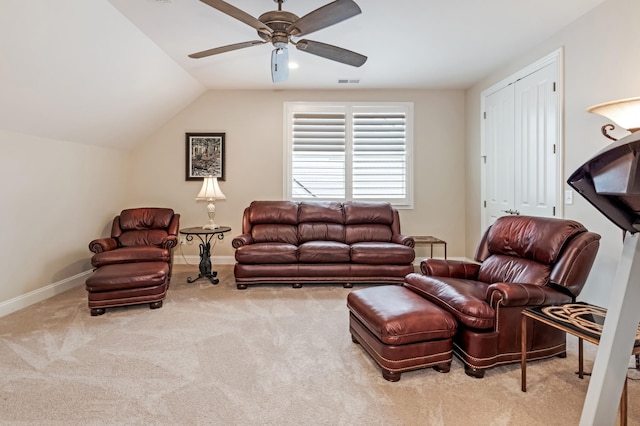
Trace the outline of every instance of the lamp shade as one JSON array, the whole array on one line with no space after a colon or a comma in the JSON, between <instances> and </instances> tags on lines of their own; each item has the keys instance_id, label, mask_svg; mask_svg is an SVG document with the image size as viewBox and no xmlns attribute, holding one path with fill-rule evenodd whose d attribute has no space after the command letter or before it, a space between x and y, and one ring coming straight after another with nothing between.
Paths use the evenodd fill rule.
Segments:
<instances>
[{"instance_id":1,"label":"lamp shade","mask_svg":"<svg viewBox=\"0 0 640 426\"><path fill-rule=\"evenodd\" d=\"M223 200L227 198L221 190L216 177L209 176L204 178L203 184L201 189L196 198L197 202L198 201Z\"/></svg>"},{"instance_id":2,"label":"lamp shade","mask_svg":"<svg viewBox=\"0 0 640 426\"><path fill-rule=\"evenodd\" d=\"M601 115L611 120L627 130L632 132L640 130L640 97L636 97L603 103L601 104L595 105L587 109L588 112Z\"/></svg>"}]
</instances>

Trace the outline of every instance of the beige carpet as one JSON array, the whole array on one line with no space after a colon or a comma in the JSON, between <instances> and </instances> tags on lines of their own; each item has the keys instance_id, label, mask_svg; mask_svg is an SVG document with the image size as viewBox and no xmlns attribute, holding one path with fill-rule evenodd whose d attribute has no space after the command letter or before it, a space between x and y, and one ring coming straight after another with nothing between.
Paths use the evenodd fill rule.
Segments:
<instances>
[{"instance_id":1,"label":"beige carpet","mask_svg":"<svg viewBox=\"0 0 640 426\"><path fill-rule=\"evenodd\" d=\"M104 316L90 317L84 289L80 287L0 319L0 424L65 424L305 425L577 425L589 379L577 379L576 341L571 336L569 357L531 363L528 369L528 393L520 392L520 370L517 364L489 370L483 380L466 377L461 363L455 359L450 373L442 375L431 368L402 374L402 380L393 384L382 379L379 370L361 348L350 341L345 300L349 290L336 285L310 286L295 290L289 286L261 286L242 291L236 290L231 266L220 267L221 284L214 286L204 279L188 285L185 277L195 275L196 268L178 264L163 308L151 311L147 305L108 309ZM640 425L639 382L630 381L630 425ZM586 369L592 366L594 346L587 344Z\"/></svg>"}]
</instances>

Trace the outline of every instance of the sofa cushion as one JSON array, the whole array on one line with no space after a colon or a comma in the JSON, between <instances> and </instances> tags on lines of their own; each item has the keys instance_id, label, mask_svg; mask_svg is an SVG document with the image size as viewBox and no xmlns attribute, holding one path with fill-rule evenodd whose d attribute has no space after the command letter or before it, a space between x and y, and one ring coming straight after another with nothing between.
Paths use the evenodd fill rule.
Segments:
<instances>
[{"instance_id":1,"label":"sofa cushion","mask_svg":"<svg viewBox=\"0 0 640 426\"><path fill-rule=\"evenodd\" d=\"M548 282L551 271L551 266L531 260L512 256L500 255L492 255L483 262L480 266L477 280L490 283L503 282L511 283L544 285Z\"/></svg>"},{"instance_id":2,"label":"sofa cushion","mask_svg":"<svg viewBox=\"0 0 640 426\"><path fill-rule=\"evenodd\" d=\"M345 243L350 244L361 242L390 242L392 237L392 232L390 227L386 225L374 224L361 224L357 225L347 225L345 228Z\"/></svg>"},{"instance_id":3,"label":"sofa cushion","mask_svg":"<svg viewBox=\"0 0 640 426\"><path fill-rule=\"evenodd\" d=\"M151 246L140 246L136 247L125 247L115 250L111 250L94 254L91 259L92 266L97 267L112 264L121 264L133 262L170 262L171 258L170 250L164 248Z\"/></svg>"},{"instance_id":4,"label":"sofa cushion","mask_svg":"<svg viewBox=\"0 0 640 426\"><path fill-rule=\"evenodd\" d=\"M249 264L275 264L298 263L297 250L297 246L285 243L256 243L249 245L243 246L236 249L235 258L237 262Z\"/></svg>"},{"instance_id":5,"label":"sofa cushion","mask_svg":"<svg viewBox=\"0 0 640 426\"><path fill-rule=\"evenodd\" d=\"M310 222L311 223L302 223L298 225L298 242L303 243L311 241L334 241L344 243L345 241L345 228L342 224Z\"/></svg>"},{"instance_id":6,"label":"sofa cushion","mask_svg":"<svg viewBox=\"0 0 640 426\"><path fill-rule=\"evenodd\" d=\"M250 204L249 221L253 224L282 224L297 225L298 221L298 203L289 201L255 201Z\"/></svg>"},{"instance_id":7,"label":"sofa cushion","mask_svg":"<svg viewBox=\"0 0 640 426\"><path fill-rule=\"evenodd\" d=\"M492 329L495 324L495 311L485 300L485 296L489 283L457 278L433 277L413 273L406 276L404 286L412 291L425 298L451 313L461 324L474 329Z\"/></svg>"},{"instance_id":8,"label":"sofa cushion","mask_svg":"<svg viewBox=\"0 0 640 426\"><path fill-rule=\"evenodd\" d=\"M257 224L252 227L251 232L252 239L255 243L276 242L285 243L293 245L298 245L297 227L292 225L282 224Z\"/></svg>"},{"instance_id":9,"label":"sofa cushion","mask_svg":"<svg viewBox=\"0 0 640 426\"><path fill-rule=\"evenodd\" d=\"M298 219L299 223L310 222L320 222L340 224L344 224L344 214L341 202L302 202L299 204Z\"/></svg>"},{"instance_id":10,"label":"sofa cushion","mask_svg":"<svg viewBox=\"0 0 640 426\"><path fill-rule=\"evenodd\" d=\"M345 224L376 224L391 225L393 221L393 210L390 204L385 202L374 202L352 201L343 203L345 222Z\"/></svg>"},{"instance_id":11,"label":"sofa cushion","mask_svg":"<svg viewBox=\"0 0 640 426\"><path fill-rule=\"evenodd\" d=\"M298 248L298 258L300 263L341 263L350 262L350 246L343 243L332 241L311 241L301 244Z\"/></svg>"},{"instance_id":12,"label":"sofa cushion","mask_svg":"<svg viewBox=\"0 0 640 426\"><path fill-rule=\"evenodd\" d=\"M355 243L351 245L351 261L355 263L366 264L377 264L381 265L388 264L411 264L415 257L415 252L413 248L395 243L371 242L362 242L360 243Z\"/></svg>"}]
</instances>

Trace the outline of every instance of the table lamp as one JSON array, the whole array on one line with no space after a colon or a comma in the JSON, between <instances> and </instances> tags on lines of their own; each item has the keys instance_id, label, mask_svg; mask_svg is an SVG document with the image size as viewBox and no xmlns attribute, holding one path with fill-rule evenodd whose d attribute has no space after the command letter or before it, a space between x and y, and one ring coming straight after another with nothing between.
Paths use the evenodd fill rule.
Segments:
<instances>
[{"instance_id":1,"label":"table lamp","mask_svg":"<svg viewBox=\"0 0 640 426\"><path fill-rule=\"evenodd\" d=\"M204 178L202 187L196 198L196 201L208 201L207 210L209 221L210 222L202 227L204 229L215 229L219 227L219 225L214 224L215 208L214 200L224 200L226 197L220 188L216 177L208 176Z\"/></svg>"}]
</instances>

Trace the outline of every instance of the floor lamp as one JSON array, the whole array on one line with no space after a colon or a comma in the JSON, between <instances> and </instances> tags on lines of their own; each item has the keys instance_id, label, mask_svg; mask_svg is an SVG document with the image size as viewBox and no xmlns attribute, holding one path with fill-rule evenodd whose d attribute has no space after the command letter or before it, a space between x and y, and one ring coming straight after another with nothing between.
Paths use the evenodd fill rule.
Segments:
<instances>
[{"instance_id":1,"label":"floor lamp","mask_svg":"<svg viewBox=\"0 0 640 426\"><path fill-rule=\"evenodd\" d=\"M607 117L633 133L617 140L606 133L615 127L610 124L602 127L603 134L615 141L595 155L572 174L567 182L583 196L606 217L625 232L622 252L611 288L611 297L579 425L585 426L614 424L619 401L626 378L629 359L635 342L640 316L637 304L640 299L640 207L640 132L636 132L640 127L640 97L597 105L587 110Z\"/></svg>"}]
</instances>

